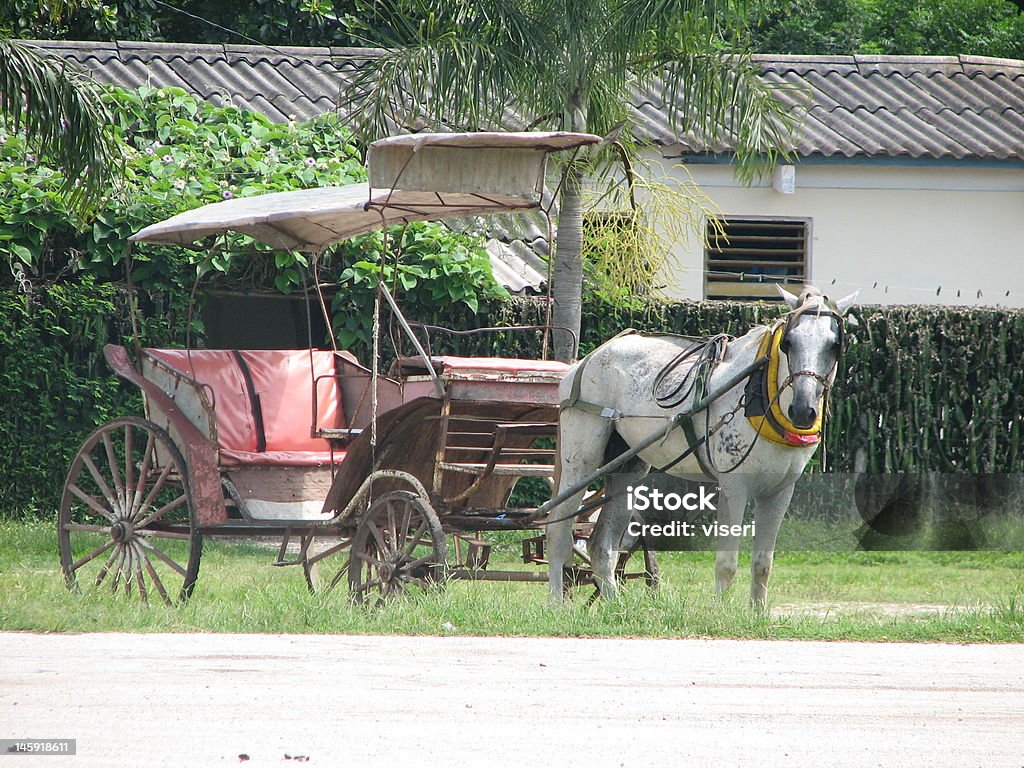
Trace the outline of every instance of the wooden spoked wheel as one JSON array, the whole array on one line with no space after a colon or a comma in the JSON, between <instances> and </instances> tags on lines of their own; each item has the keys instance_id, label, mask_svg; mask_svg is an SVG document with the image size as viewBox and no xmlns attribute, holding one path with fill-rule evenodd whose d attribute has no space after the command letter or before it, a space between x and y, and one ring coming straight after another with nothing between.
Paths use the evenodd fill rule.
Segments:
<instances>
[{"instance_id":1,"label":"wooden spoked wheel","mask_svg":"<svg viewBox=\"0 0 1024 768\"><path fill-rule=\"evenodd\" d=\"M346 549L350 548L351 540L345 537L320 537L311 532L308 543L304 538L302 545L304 553L302 565L309 591L314 594L330 592L346 578L350 561Z\"/></svg>"},{"instance_id":2,"label":"wooden spoked wheel","mask_svg":"<svg viewBox=\"0 0 1024 768\"><path fill-rule=\"evenodd\" d=\"M169 605L188 598L196 582L203 543L196 527L192 500L183 458L166 432L153 423L138 417L123 417L107 423L90 434L73 458L64 486L58 517L58 537L62 570L69 588L107 589L115 595L120 589L127 597L136 596L144 602L156 597Z\"/></svg>"},{"instance_id":3,"label":"wooden spoked wheel","mask_svg":"<svg viewBox=\"0 0 1024 768\"><path fill-rule=\"evenodd\" d=\"M414 493L406 491L393 491L371 502L352 539L348 571L351 600L357 604L378 605L413 589L424 589L444 582L446 575L447 543L439 519L429 504Z\"/></svg>"}]
</instances>

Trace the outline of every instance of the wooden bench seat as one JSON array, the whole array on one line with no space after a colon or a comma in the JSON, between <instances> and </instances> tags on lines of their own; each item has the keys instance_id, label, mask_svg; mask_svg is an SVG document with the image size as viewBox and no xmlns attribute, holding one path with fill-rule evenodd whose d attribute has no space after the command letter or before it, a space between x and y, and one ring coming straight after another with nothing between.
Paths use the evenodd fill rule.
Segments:
<instances>
[{"instance_id":1,"label":"wooden bench seat","mask_svg":"<svg viewBox=\"0 0 1024 768\"><path fill-rule=\"evenodd\" d=\"M346 451L335 449L332 454L330 441L313 435L314 383L316 378L316 427L337 430L346 428L341 390L335 377L335 352L323 350L219 350L184 350L146 349L146 354L201 386L213 405L214 429L222 466L267 465L294 466L323 466L343 461Z\"/></svg>"}]
</instances>

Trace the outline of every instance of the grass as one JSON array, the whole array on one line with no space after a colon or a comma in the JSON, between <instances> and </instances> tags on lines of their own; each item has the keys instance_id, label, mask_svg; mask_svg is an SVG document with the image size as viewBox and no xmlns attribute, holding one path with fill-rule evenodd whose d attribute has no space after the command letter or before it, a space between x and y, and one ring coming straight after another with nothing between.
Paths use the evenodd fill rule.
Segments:
<instances>
[{"instance_id":1,"label":"grass","mask_svg":"<svg viewBox=\"0 0 1024 768\"><path fill-rule=\"evenodd\" d=\"M563 608L549 608L544 585L451 583L445 590L411 596L375 611L350 606L343 591L322 596L310 595L299 568L269 568L275 552L246 544L205 541L199 582L193 598L185 606L144 605L104 592L69 593L60 574L53 527L40 522L0 522L0 629L52 632L230 632L549 636L705 637L887 641L1024 642L1024 552L881 552L839 553L779 552L773 577L769 613L753 612L745 602L750 578L742 571L732 592L720 601L714 596L711 552L661 553L662 589L655 595L637 583L629 585L618 602L587 606L582 598ZM915 610L917 603L931 606L925 613Z\"/></svg>"}]
</instances>

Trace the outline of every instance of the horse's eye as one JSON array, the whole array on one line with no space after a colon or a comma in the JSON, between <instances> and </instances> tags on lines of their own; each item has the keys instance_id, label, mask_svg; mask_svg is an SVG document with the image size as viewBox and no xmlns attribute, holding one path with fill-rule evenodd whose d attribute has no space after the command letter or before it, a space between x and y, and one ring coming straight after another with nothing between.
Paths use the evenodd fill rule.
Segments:
<instances>
[{"instance_id":1,"label":"horse's eye","mask_svg":"<svg viewBox=\"0 0 1024 768\"><path fill-rule=\"evenodd\" d=\"M780 342L779 349L784 354L788 354L790 347L788 336L783 336Z\"/></svg>"}]
</instances>

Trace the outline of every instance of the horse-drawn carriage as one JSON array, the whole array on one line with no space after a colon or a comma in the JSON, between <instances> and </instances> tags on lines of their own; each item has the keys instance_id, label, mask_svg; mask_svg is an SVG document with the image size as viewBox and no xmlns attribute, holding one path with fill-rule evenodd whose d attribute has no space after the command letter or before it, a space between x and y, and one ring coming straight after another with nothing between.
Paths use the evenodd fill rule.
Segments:
<instances>
[{"instance_id":1,"label":"horse-drawn carriage","mask_svg":"<svg viewBox=\"0 0 1024 768\"><path fill-rule=\"evenodd\" d=\"M104 352L113 371L142 390L146 415L118 418L95 429L73 458L60 504L58 530L62 568L69 586L86 584L168 602L188 597L196 583L204 538L214 536L274 536L282 539L275 564L302 566L311 587L333 587L346 578L354 601L380 600L409 587L451 579L546 581L545 572L495 567L486 531L533 531L523 542L524 563L545 564L538 509L509 507L510 494L521 479L554 477L560 381L568 366L548 360L430 356L425 352L384 285L377 290L406 329L418 355L397 358L387 375L377 371L378 348L369 368L337 348L288 350L134 349L110 344ZM267 195L209 205L144 229L134 240L187 245L227 229L245 233L274 247L316 253L341 239L402 222L539 208L547 153L597 143L589 134L430 134L395 137L370 146L368 184ZM638 539L621 557L619 576L656 582L654 557ZM577 562L566 570L571 584L593 583L584 545L589 523L577 524ZM639 548L638 567L627 562Z\"/></svg>"},{"instance_id":2,"label":"horse-drawn carriage","mask_svg":"<svg viewBox=\"0 0 1024 768\"><path fill-rule=\"evenodd\" d=\"M621 469L658 470L719 483L718 522L731 531L753 505L752 600L764 603L775 540L797 480L817 446L843 339L843 315L856 296L833 301L813 290L785 296L791 310L769 327L759 325L740 338L619 335L570 368L548 360L430 357L383 283L376 287L418 354L397 358L387 376L379 371L379 312L375 312L374 348L369 368L338 348L291 350L135 350L134 365L124 346L105 349L113 370L142 389L147 416L116 419L91 433L72 461L58 516L62 568L71 587L84 581L170 601L189 596L197 578L203 536L280 535L277 564L301 565L311 586L347 581L355 602L383 599L408 587L450 579L546 581L555 600L567 585L594 583L609 597L623 577L657 583L657 564L643 539L626 535L631 513L612 491L584 501L589 488ZM599 143L598 136L561 133L400 135L370 145L369 183L228 200L181 214L134 235L138 241L187 245L231 229L277 248L319 254L334 242L398 223L541 208L547 154ZM523 540L523 561L550 566L547 573L495 568L486 531L546 531ZM511 492L524 477L559 481L554 497L536 507L510 507ZM738 540L719 535L715 581L724 590L736 573Z\"/></svg>"}]
</instances>

